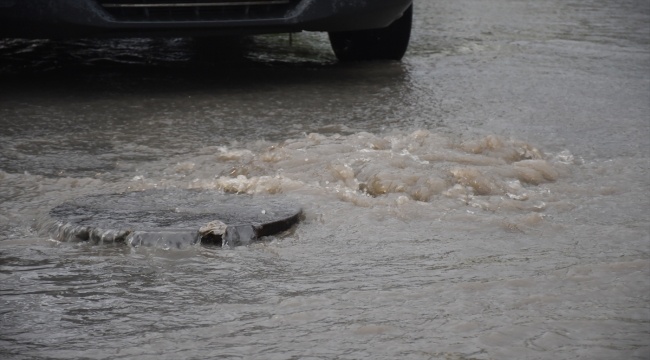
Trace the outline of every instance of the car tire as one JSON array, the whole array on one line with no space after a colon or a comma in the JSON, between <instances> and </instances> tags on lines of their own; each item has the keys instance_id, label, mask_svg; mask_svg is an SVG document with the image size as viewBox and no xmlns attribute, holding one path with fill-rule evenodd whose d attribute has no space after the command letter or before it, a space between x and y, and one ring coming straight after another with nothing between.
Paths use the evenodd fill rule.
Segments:
<instances>
[{"instance_id":1,"label":"car tire","mask_svg":"<svg viewBox=\"0 0 650 360\"><path fill-rule=\"evenodd\" d=\"M338 32L329 32L330 41L335 54L339 61L401 60L405 53L409 42L412 24L413 6L412 4L399 19L395 20L392 24L385 28L365 30Z\"/></svg>"}]
</instances>

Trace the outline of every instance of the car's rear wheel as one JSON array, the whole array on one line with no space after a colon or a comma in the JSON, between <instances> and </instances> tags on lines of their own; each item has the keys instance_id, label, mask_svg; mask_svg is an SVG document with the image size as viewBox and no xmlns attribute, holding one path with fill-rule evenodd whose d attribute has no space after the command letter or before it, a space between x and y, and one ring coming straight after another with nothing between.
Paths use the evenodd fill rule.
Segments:
<instances>
[{"instance_id":1,"label":"car's rear wheel","mask_svg":"<svg viewBox=\"0 0 650 360\"><path fill-rule=\"evenodd\" d=\"M412 24L413 4L404 13L404 15L385 28L342 32L330 32L329 36L332 47L337 57L341 61L385 60L401 60L405 53L409 42Z\"/></svg>"}]
</instances>

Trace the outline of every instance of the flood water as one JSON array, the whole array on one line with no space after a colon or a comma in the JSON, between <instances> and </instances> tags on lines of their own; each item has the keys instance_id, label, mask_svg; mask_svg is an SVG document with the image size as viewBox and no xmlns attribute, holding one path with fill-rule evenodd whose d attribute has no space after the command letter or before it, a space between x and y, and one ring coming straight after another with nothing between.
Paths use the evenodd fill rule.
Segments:
<instances>
[{"instance_id":1,"label":"flood water","mask_svg":"<svg viewBox=\"0 0 650 360\"><path fill-rule=\"evenodd\" d=\"M647 1L553 0L417 1L412 46L402 62L338 64L323 33L296 34L291 47L286 34L238 39L150 39L46 41L0 40L0 356L4 359L214 359L650 359L650 5ZM52 207L81 196L150 189L176 188L287 198L303 207L304 220L290 231L233 250L197 245L182 250L106 243L59 242L38 231L38 224Z\"/></svg>"}]
</instances>

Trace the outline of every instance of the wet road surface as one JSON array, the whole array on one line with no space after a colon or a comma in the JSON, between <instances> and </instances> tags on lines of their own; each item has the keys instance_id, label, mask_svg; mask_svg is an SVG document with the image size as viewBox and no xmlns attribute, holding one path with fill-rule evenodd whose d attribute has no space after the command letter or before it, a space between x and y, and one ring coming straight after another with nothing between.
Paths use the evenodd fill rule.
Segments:
<instances>
[{"instance_id":1,"label":"wet road surface","mask_svg":"<svg viewBox=\"0 0 650 360\"><path fill-rule=\"evenodd\" d=\"M214 358L467 359L650 358L649 164L650 110L650 5L644 1L462 1L416 2L413 42L403 62L337 64L324 34L298 33L291 47L285 35L238 39L155 39L51 41L0 40L0 353L3 358ZM301 205L306 219L291 231L233 251L199 246L183 250L53 241L37 231L39 222L52 207L79 196L156 188L181 188L282 196Z\"/></svg>"}]
</instances>

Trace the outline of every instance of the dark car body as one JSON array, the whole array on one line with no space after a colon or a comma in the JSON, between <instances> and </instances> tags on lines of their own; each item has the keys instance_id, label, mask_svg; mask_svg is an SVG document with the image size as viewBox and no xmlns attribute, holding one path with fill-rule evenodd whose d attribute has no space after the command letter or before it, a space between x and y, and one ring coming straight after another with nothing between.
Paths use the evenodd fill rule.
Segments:
<instances>
[{"instance_id":1,"label":"dark car body","mask_svg":"<svg viewBox=\"0 0 650 360\"><path fill-rule=\"evenodd\" d=\"M0 38L139 37L246 35L308 31L348 31L381 28L388 26L402 16L413 0L0 0Z\"/></svg>"}]
</instances>

